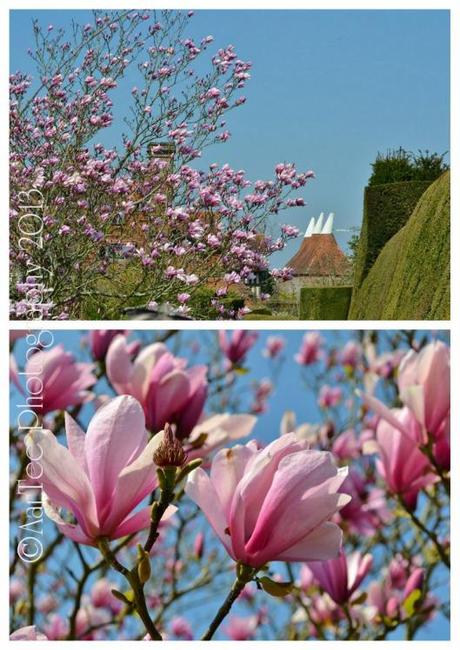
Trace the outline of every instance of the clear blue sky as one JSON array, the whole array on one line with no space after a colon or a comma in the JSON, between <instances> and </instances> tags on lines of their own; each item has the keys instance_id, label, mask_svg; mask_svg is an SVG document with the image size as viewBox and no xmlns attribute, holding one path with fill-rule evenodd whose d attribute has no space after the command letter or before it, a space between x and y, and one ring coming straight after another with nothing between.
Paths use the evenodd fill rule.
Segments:
<instances>
[{"instance_id":1,"label":"clear blue sky","mask_svg":"<svg viewBox=\"0 0 460 650\"><path fill-rule=\"evenodd\" d=\"M197 38L212 33L215 47L233 43L240 57L253 62L252 78L245 90L248 102L228 117L232 138L227 144L215 148L204 157L204 161L228 162L233 166L246 169L250 178L269 177L276 161L295 161L299 168L312 168L318 176L304 191L307 207L293 210L279 218L304 229L309 219L323 211L335 211L337 229L361 225L363 188L370 174L370 164L378 152L401 146L409 150L426 149L439 152L449 151L449 12L433 10L301 11L212 11L197 11L190 24L190 35ZM11 12L11 69L31 69L26 52L31 43L31 19L38 16L43 25L69 26L71 17L86 22L89 16L87 11L27 11ZM273 264L278 266L286 262L299 246L299 241L293 241L286 250L273 257ZM344 248L351 233L335 234Z\"/></svg>"}]
</instances>

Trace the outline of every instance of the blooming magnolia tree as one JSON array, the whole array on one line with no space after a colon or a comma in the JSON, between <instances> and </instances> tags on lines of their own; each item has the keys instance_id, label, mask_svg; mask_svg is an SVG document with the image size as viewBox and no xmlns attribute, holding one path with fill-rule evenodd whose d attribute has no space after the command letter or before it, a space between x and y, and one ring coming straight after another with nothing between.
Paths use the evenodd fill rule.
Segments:
<instances>
[{"instance_id":1,"label":"blooming magnolia tree","mask_svg":"<svg viewBox=\"0 0 460 650\"><path fill-rule=\"evenodd\" d=\"M17 410L11 430L11 626L13 639L213 639L351 639L426 638L431 625L449 616L449 348L442 335L433 339L410 332L346 334L342 345L338 335L307 333L294 356L292 332L277 337L247 332L158 333L152 342L152 333L100 330L84 335L80 348L77 333L60 333L63 343L56 344L50 332L13 332L11 374ZM286 409L279 427L266 414L278 398ZM298 373L300 402L286 387L286 377ZM312 410L320 421L297 424L295 414ZM260 374L261 363L268 365L269 379Z\"/></svg>"},{"instance_id":2,"label":"blooming magnolia tree","mask_svg":"<svg viewBox=\"0 0 460 650\"><path fill-rule=\"evenodd\" d=\"M17 71L10 76L11 257L12 297L11 315L16 318L119 318L125 308L140 306L152 310L169 301L180 315L239 318L245 310L226 296L230 287L269 269L269 256L298 234L297 228L284 224L277 234L273 217L285 208L305 205L301 196L288 196L305 186L313 172L298 172L293 163L277 163L272 180L249 181L244 170L215 164L200 170L198 162L204 148L230 139L226 114L245 103L244 89L250 77L251 63L240 60L233 46L216 47L209 35L196 42L187 35L192 14L174 11L96 11L90 23L67 30L33 24L35 47L30 50L31 72ZM270 270L274 278L290 279L289 269Z\"/></svg>"}]
</instances>

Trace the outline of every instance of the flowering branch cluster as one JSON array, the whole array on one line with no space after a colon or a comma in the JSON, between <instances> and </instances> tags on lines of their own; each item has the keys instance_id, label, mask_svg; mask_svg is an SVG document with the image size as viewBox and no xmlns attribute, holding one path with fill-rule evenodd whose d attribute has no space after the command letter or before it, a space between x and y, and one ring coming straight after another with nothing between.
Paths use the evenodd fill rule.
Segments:
<instances>
[{"instance_id":1,"label":"flowering branch cluster","mask_svg":"<svg viewBox=\"0 0 460 650\"><path fill-rule=\"evenodd\" d=\"M246 103L242 91L250 77L251 63L240 60L231 44L212 53L209 72L200 75L202 60L213 46L213 36L204 36L198 43L186 35L191 17L183 12L96 11L91 24L74 26L73 34L34 23L35 49L30 51L36 77L18 71L10 77L10 119L12 316L26 318L33 305L41 304L43 315L53 318L120 317L123 309L140 305L154 310L159 303L171 302L180 314L238 318L244 313L224 301L230 286L244 283L254 272L269 271L269 256L298 234L296 228L284 225L277 235L271 218L282 209L305 205L302 197L289 198L290 193L303 189L313 172L298 172L293 164L281 163L274 168L274 179L251 182L243 170L215 164L202 171L195 166L205 147L229 140L226 113ZM32 189L40 199L38 210L22 200ZM289 269L274 269L273 276L289 280ZM47 278L47 291L42 287L41 276ZM207 288L205 305L200 295ZM123 112L117 111L117 104L123 104Z\"/></svg>"}]
</instances>

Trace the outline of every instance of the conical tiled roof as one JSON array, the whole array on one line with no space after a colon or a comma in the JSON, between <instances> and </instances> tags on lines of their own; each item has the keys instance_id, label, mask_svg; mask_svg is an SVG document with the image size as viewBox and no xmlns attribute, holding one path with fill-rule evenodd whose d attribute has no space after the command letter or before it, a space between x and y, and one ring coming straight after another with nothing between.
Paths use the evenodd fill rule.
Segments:
<instances>
[{"instance_id":1,"label":"conical tiled roof","mask_svg":"<svg viewBox=\"0 0 460 650\"><path fill-rule=\"evenodd\" d=\"M344 276L350 271L350 264L345 255L338 245L333 234L315 234L304 238L298 251L289 261L286 266L292 268L295 275L320 276Z\"/></svg>"}]
</instances>

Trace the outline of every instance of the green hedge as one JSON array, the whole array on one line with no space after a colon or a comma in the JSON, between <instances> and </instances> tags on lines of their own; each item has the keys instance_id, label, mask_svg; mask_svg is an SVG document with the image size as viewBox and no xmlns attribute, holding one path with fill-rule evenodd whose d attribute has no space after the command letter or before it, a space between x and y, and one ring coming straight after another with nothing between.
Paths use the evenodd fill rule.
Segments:
<instances>
[{"instance_id":1,"label":"green hedge","mask_svg":"<svg viewBox=\"0 0 460 650\"><path fill-rule=\"evenodd\" d=\"M409 218L422 194L430 185L432 181L405 181L365 187L364 194L363 219L355 264L353 284L355 288L360 287L384 245L403 227Z\"/></svg>"},{"instance_id":2,"label":"green hedge","mask_svg":"<svg viewBox=\"0 0 460 650\"><path fill-rule=\"evenodd\" d=\"M350 319L405 319L409 320L424 319L442 320L450 318L450 173L446 172L427 189L421 198L407 223L385 246L361 287L354 290L350 312Z\"/></svg>"},{"instance_id":3,"label":"green hedge","mask_svg":"<svg viewBox=\"0 0 460 650\"><path fill-rule=\"evenodd\" d=\"M305 287L300 290L300 320L346 320L348 316L352 287L345 286L343 287Z\"/></svg>"}]
</instances>

